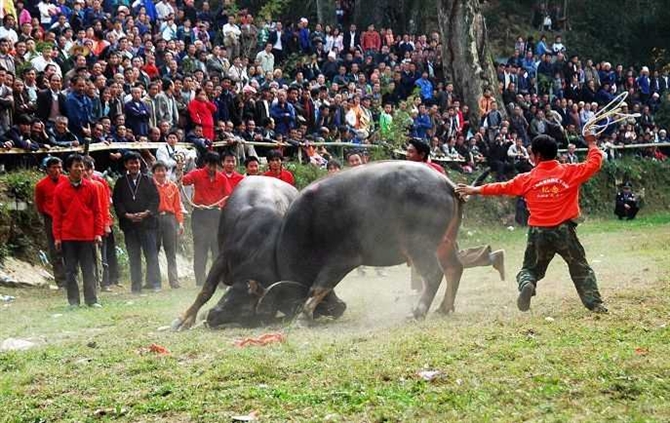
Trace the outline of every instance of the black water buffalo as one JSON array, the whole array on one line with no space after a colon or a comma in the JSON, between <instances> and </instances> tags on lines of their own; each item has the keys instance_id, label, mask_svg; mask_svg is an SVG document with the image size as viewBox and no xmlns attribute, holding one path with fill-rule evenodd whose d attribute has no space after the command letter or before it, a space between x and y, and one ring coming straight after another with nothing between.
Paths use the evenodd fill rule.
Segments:
<instances>
[{"instance_id":1,"label":"black water buffalo","mask_svg":"<svg viewBox=\"0 0 670 423\"><path fill-rule=\"evenodd\" d=\"M218 231L219 255L213 264L206 281L192 306L172 324L175 329L187 328L192 326L201 307L211 298L220 282L233 287L222 298L219 304L208 314L207 321L210 326L217 326L224 323L236 321L237 312L250 322L255 315L255 305L247 301L235 301L240 297L256 297L256 293L263 294L262 287L278 281L275 258L275 245L284 215L292 202L298 195L298 191L290 185L275 178L254 176L245 178L236 188L224 207L220 220ZM226 305L233 299L235 306Z\"/></svg>"},{"instance_id":2,"label":"black water buffalo","mask_svg":"<svg viewBox=\"0 0 670 423\"><path fill-rule=\"evenodd\" d=\"M354 168L313 183L303 190L286 213L277 242L277 267L282 279L297 282L310 288L302 311L307 318L312 318L316 307L348 273L359 266L392 266L411 261L424 281L423 292L413 313L416 318L423 317L430 307L444 274L447 280L447 291L439 310L446 313L453 311L455 298L463 268L457 257L456 239L461 220L462 202L454 191L452 181L423 163L391 161L375 163Z\"/></svg>"},{"instance_id":3,"label":"black water buffalo","mask_svg":"<svg viewBox=\"0 0 670 423\"><path fill-rule=\"evenodd\" d=\"M184 329L192 326L201 307L210 300L220 282L230 286L217 305L208 312L206 321L210 328L232 323L248 326L271 321L278 310L289 316L294 313L297 303L307 294L307 289L284 290L273 297L275 304L268 313L256 313L256 303L265 292L265 288L280 280L276 264L276 242L281 226L283 217L292 202L298 195L298 191L292 186L276 178L253 176L244 179L236 188L224 207L219 223L218 231L219 255L215 261L199 294L187 311L173 322L173 329ZM332 293L317 309L317 314L339 318L347 306Z\"/></svg>"},{"instance_id":4,"label":"black water buffalo","mask_svg":"<svg viewBox=\"0 0 670 423\"><path fill-rule=\"evenodd\" d=\"M230 290L231 296L226 305L235 308L229 312L242 321L256 318L251 309L270 317L278 310L291 316L301 309L308 318L324 315L339 317L346 307L334 294L333 289L349 272L359 266L392 266L411 261L424 280L424 287L420 300L413 313L416 318L423 317L429 309L444 274L448 283L448 289L439 310L446 313L454 310L454 300L463 268L456 255L455 242L461 219L461 202L453 190L453 183L424 164L394 161L376 163L354 168L315 182L306 188L291 205L283 220L276 244L277 282L266 291L242 282ZM265 295L271 293L272 300L268 302Z\"/></svg>"}]
</instances>

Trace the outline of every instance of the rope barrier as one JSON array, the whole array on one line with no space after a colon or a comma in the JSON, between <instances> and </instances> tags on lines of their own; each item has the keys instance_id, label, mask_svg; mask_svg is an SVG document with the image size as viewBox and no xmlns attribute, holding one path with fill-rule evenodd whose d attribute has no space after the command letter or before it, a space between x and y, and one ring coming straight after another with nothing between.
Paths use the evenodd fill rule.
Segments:
<instances>
[{"instance_id":1,"label":"rope barrier","mask_svg":"<svg viewBox=\"0 0 670 423\"><path fill-rule=\"evenodd\" d=\"M89 144L89 152L94 152L118 150L122 149L129 150L156 150L165 143L139 142L131 142L129 143L95 143ZM28 151L19 148L15 148L0 150L0 155L52 154L82 152L84 151L84 145L76 147L63 147L41 148L35 151ZM309 145L317 146L373 149L384 147L377 144L363 144L339 142L309 142ZM260 142L256 141L250 142L246 141L242 144L247 145L263 147L290 147L296 145L283 142ZM221 141L212 143L212 147L216 148L229 147L234 145L225 141ZM177 146L188 149L196 148L190 143L178 143ZM308 144L302 143L298 147L303 147Z\"/></svg>"}]
</instances>

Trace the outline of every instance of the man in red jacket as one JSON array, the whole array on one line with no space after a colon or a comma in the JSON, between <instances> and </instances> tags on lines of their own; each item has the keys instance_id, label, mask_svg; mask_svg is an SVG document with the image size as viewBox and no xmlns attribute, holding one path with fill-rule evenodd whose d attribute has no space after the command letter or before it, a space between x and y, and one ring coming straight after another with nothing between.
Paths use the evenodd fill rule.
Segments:
<instances>
[{"instance_id":1,"label":"man in red jacket","mask_svg":"<svg viewBox=\"0 0 670 423\"><path fill-rule=\"evenodd\" d=\"M262 175L264 176L275 177L291 185L295 186L295 182L293 174L290 171L283 169L283 165L282 161L283 155L279 150L273 150L268 153L267 157L269 168L269 170Z\"/></svg>"},{"instance_id":2,"label":"man in red jacket","mask_svg":"<svg viewBox=\"0 0 670 423\"><path fill-rule=\"evenodd\" d=\"M236 157L234 153L230 150L226 150L222 153L223 165L223 174L228 181L232 190L244 179L244 175L242 175L236 171Z\"/></svg>"},{"instance_id":3,"label":"man in red jacket","mask_svg":"<svg viewBox=\"0 0 670 423\"><path fill-rule=\"evenodd\" d=\"M55 281L59 288L65 288L66 284L65 270L63 264L63 258L60 252L56 250L54 242L52 226L53 195L56 188L61 182L66 181L68 178L62 174L62 161L56 157L50 157L46 162L46 167L47 175L36 184L35 189L35 204L39 213L43 216L45 231L47 235L49 258L53 268Z\"/></svg>"},{"instance_id":4,"label":"man in red jacket","mask_svg":"<svg viewBox=\"0 0 670 423\"><path fill-rule=\"evenodd\" d=\"M100 247L100 252L102 271L97 268L97 259L96 262L96 275L101 277L100 281L100 287L103 292L112 292L111 285L119 286L118 260L116 254L116 246L113 228L114 221L111 212L111 190L106 180L95 172L95 160L89 156L85 156L84 161L85 170L84 178L92 182L97 190L101 213L103 217L103 228L102 243Z\"/></svg>"},{"instance_id":5,"label":"man in red jacket","mask_svg":"<svg viewBox=\"0 0 670 423\"><path fill-rule=\"evenodd\" d=\"M67 284L66 285L68 301L71 306L79 306L80 302L79 289L77 281L77 273L81 267L85 303L91 307L101 307L97 300L94 264L95 244L101 244L103 231L103 218L100 208L100 203L97 190L91 181L84 179L84 157L78 154L71 154L66 161L66 167L69 173L69 179L58 185L54 192L53 213L53 233L56 250L62 250L65 262Z\"/></svg>"},{"instance_id":6,"label":"man in red jacket","mask_svg":"<svg viewBox=\"0 0 670 423\"><path fill-rule=\"evenodd\" d=\"M192 204L194 208L191 221L194 247L194 272L197 286L203 286L207 275L207 265L208 257L211 251L211 264L215 261L219 253L217 236L218 232L218 227L221 210L232 190L227 178L219 171L220 157L218 153L208 152L204 157L205 167L193 170L181 178L179 182L183 185L188 186L193 185L194 189Z\"/></svg>"},{"instance_id":7,"label":"man in red jacket","mask_svg":"<svg viewBox=\"0 0 670 423\"><path fill-rule=\"evenodd\" d=\"M530 306L531 297L535 295L537 282L543 278L547 268L556 253L567 262L571 277L583 304L590 310L596 312L607 312L598 290L595 273L587 262L584 250L577 237L575 229L577 225L574 220L580 215L579 202L579 188L601 168L603 157L596 144L596 137L591 135L586 137L589 149L586 162L577 164L560 164L557 160L557 145L554 139L548 136L540 135L532 141L531 154L536 166L531 172L520 174L510 181L483 185L479 187L468 186L460 184L456 191L465 194L524 196L530 213L528 239L522 270L516 275L520 293L516 304L521 311L527 311Z\"/></svg>"}]
</instances>

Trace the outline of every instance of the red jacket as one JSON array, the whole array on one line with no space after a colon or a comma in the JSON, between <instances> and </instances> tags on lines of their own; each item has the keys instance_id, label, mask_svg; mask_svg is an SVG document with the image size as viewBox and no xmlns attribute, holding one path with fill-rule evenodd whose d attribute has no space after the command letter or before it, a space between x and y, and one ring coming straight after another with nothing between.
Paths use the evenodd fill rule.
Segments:
<instances>
[{"instance_id":1,"label":"red jacket","mask_svg":"<svg viewBox=\"0 0 670 423\"><path fill-rule=\"evenodd\" d=\"M362 34L361 41L361 45L364 51L370 50L374 50L379 51L381 48L381 38L380 34L376 31L367 31Z\"/></svg>"},{"instance_id":2,"label":"red jacket","mask_svg":"<svg viewBox=\"0 0 670 423\"><path fill-rule=\"evenodd\" d=\"M204 137L211 141L214 140L214 113L218 110L215 104L208 101L204 102L194 98L188 105L188 111L193 123L201 125L203 128L203 133Z\"/></svg>"},{"instance_id":3,"label":"red jacket","mask_svg":"<svg viewBox=\"0 0 670 423\"><path fill-rule=\"evenodd\" d=\"M102 186L102 190L98 193L103 196L99 198L101 206L102 215L104 216L103 225L107 225L112 226L114 222L113 217L111 211L111 190L107 181L102 177L95 174L92 176L92 180L98 182Z\"/></svg>"},{"instance_id":4,"label":"red jacket","mask_svg":"<svg viewBox=\"0 0 670 423\"><path fill-rule=\"evenodd\" d=\"M295 186L295 182L293 174L289 171L284 169L283 168L279 174L274 173L270 170L266 171L268 172L263 173L263 177L264 176L274 177L292 185Z\"/></svg>"},{"instance_id":5,"label":"red jacket","mask_svg":"<svg viewBox=\"0 0 670 423\"><path fill-rule=\"evenodd\" d=\"M580 186L599 170L602 164L603 158L602 154L597 147L593 146L589 149L586 162L577 164L560 164L556 160L540 162L534 169L527 173L520 174L510 181L483 185L481 189L481 195L498 195L523 196L526 200L530 215L529 225L539 227L552 227L580 216L579 199L579 192Z\"/></svg>"},{"instance_id":6,"label":"red jacket","mask_svg":"<svg viewBox=\"0 0 670 423\"><path fill-rule=\"evenodd\" d=\"M103 236L103 221L97 189L91 181L83 179L76 188L69 180L59 184L54 193L53 214L53 236L56 241L94 241L96 236Z\"/></svg>"},{"instance_id":7,"label":"red jacket","mask_svg":"<svg viewBox=\"0 0 670 423\"><path fill-rule=\"evenodd\" d=\"M193 203L202 206L214 206L223 201L223 199L231 194L232 190L227 178L220 172L217 171L213 179L209 176L206 168L202 168L193 170L184 176L181 183L186 186L193 185L194 187Z\"/></svg>"},{"instance_id":8,"label":"red jacket","mask_svg":"<svg viewBox=\"0 0 670 423\"><path fill-rule=\"evenodd\" d=\"M66 176L60 175L58 179L54 181L51 177L47 176L40 180L35 187L35 204L39 213L45 215L52 216L53 200L53 195L56 188L61 182L69 180Z\"/></svg>"},{"instance_id":9,"label":"red jacket","mask_svg":"<svg viewBox=\"0 0 670 423\"><path fill-rule=\"evenodd\" d=\"M237 185L244 179L244 175L242 175L239 173L235 171L230 175L228 175L224 172L222 172L225 177L227 178L229 183L232 190L234 190Z\"/></svg>"}]
</instances>

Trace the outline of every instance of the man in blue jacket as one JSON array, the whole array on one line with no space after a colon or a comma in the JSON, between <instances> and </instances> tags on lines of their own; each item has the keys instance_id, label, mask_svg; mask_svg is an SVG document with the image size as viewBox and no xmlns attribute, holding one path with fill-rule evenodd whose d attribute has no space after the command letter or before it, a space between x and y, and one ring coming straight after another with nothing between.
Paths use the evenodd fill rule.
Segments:
<instances>
[{"instance_id":1,"label":"man in blue jacket","mask_svg":"<svg viewBox=\"0 0 670 423\"><path fill-rule=\"evenodd\" d=\"M124 106L124 112L126 116L126 126L132 130L135 137L147 136L149 131L149 118L150 118L148 109L142 100L142 89L139 87L133 87L131 91L132 99Z\"/></svg>"},{"instance_id":2,"label":"man in blue jacket","mask_svg":"<svg viewBox=\"0 0 670 423\"><path fill-rule=\"evenodd\" d=\"M72 85L73 91L67 95L66 102L66 110L69 121L69 129L80 141L85 137L90 136L90 123L93 121L92 116L92 104L91 100L85 93L86 87L86 83L83 77L79 76L73 78Z\"/></svg>"},{"instance_id":3,"label":"man in blue jacket","mask_svg":"<svg viewBox=\"0 0 670 423\"><path fill-rule=\"evenodd\" d=\"M428 130L432 129L432 123L430 118L426 112L426 107L423 103L419 107L419 112L414 121L414 133L417 138L426 139Z\"/></svg>"},{"instance_id":4,"label":"man in blue jacket","mask_svg":"<svg viewBox=\"0 0 670 423\"><path fill-rule=\"evenodd\" d=\"M423 72L421 77L414 83L420 90L420 95L423 102L430 102L433 98L433 83L429 80L427 72Z\"/></svg>"},{"instance_id":5,"label":"man in blue jacket","mask_svg":"<svg viewBox=\"0 0 670 423\"><path fill-rule=\"evenodd\" d=\"M290 129L295 127L296 115L294 107L286 101L287 97L286 91L281 90L277 96L277 102L271 107L271 116L274 120L276 125L275 132L282 134L283 136L287 136Z\"/></svg>"}]
</instances>

